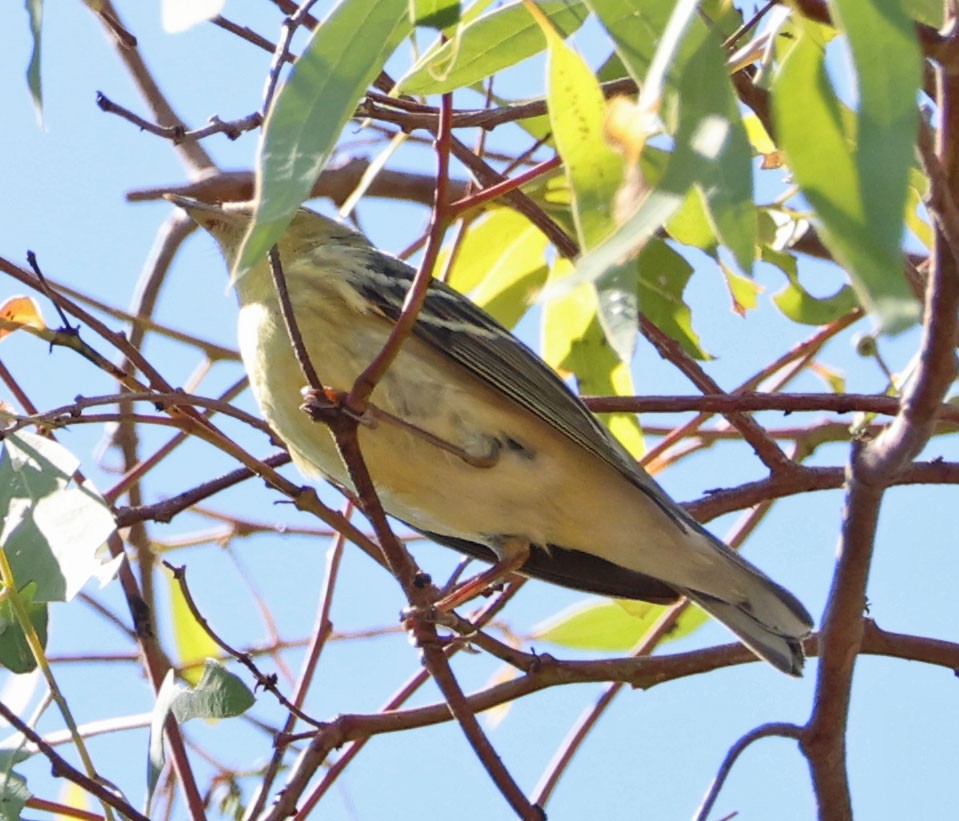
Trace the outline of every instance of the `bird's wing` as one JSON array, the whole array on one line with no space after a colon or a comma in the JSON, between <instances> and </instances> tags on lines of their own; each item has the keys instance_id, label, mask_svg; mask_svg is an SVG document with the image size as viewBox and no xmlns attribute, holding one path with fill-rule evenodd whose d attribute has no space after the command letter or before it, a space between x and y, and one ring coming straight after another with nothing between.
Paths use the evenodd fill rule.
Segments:
<instances>
[{"instance_id":1,"label":"bird's wing","mask_svg":"<svg viewBox=\"0 0 959 821\"><path fill-rule=\"evenodd\" d=\"M692 522L682 513L648 474L641 468L558 376L532 351L488 314L459 292L434 279L413 329L415 335L517 403L620 472L650 497L685 531ZM396 321L415 272L409 265L373 249L372 269L387 275L368 283L356 283L363 293L387 318Z\"/></svg>"},{"instance_id":2,"label":"bird's wing","mask_svg":"<svg viewBox=\"0 0 959 821\"><path fill-rule=\"evenodd\" d=\"M532 545L530 554L519 572L524 575L542 579L568 588L612 597L637 599L656 604L673 604L681 594L662 581L582 551L550 544L545 546ZM494 564L499 560L495 551L488 546L475 541L424 531L406 523L411 528L418 531L435 543L444 545L479 560Z\"/></svg>"}]
</instances>

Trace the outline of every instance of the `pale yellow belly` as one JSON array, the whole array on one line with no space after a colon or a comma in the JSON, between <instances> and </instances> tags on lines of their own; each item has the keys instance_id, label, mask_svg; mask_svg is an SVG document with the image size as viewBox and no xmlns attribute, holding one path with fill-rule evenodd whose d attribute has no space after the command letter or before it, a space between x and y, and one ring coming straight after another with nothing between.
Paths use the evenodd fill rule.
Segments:
<instances>
[{"instance_id":1,"label":"pale yellow belly","mask_svg":"<svg viewBox=\"0 0 959 821\"><path fill-rule=\"evenodd\" d=\"M482 381L415 338L410 338L371 398L374 405L476 456L497 454L493 467L478 467L393 424L360 427L360 447L386 511L420 529L494 545L498 536L519 536L539 545L555 544L588 552L663 579L672 579L677 537L681 535L674 521L623 475L526 410L492 392ZM308 475L326 476L347 487L351 484L327 428L299 410L305 379L276 317L260 304L243 306L240 318L241 351L264 417L285 440L299 468ZM318 328L316 318L305 317L319 343L310 348L311 361L324 385L346 391L369 360L385 339L386 323L370 317L355 321Z\"/></svg>"}]
</instances>

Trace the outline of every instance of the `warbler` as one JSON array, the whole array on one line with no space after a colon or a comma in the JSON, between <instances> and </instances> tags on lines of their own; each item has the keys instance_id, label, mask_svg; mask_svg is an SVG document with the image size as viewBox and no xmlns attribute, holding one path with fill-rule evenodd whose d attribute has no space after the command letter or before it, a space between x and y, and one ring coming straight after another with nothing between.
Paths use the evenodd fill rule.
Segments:
<instances>
[{"instance_id":1,"label":"warbler","mask_svg":"<svg viewBox=\"0 0 959 821\"><path fill-rule=\"evenodd\" d=\"M799 600L708 532L662 490L543 360L465 296L434 279L413 329L368 401L377 418L359 427L359 446L386 512L437 542L466 553L572 589L666 604L684 595L728 627L755 654L788 674L801 675L804 658L801 640L811 632L812 620ZM304 208L299 210L277 245L293 313L310 360L325 388L346 392L384 346L415 273L409 265L377 249L359 232ZM327 426L314 421L300 408L305 376L288 334L268 263L264 260L237 280L239 349L256 399L266 421L282 437L296 466L308 478L322 477L351 489L350 477ZM231 268L253 211L249 204L212 205L172 195L168 197L214 236Z\"/></svg>"}]
</instances>

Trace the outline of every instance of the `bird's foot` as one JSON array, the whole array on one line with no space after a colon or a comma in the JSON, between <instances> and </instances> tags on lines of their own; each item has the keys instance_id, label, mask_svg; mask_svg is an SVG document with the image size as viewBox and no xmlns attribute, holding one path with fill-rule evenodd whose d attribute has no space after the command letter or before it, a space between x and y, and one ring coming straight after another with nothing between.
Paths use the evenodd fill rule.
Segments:
<instances>
[{"instance_id":1,"label":"bird's foot","mask_svg":"<svg viewBox=\"0 0 959 821\"><path fill-rule=\"evenodd\" d=\"M376 421L368 412L365 405L361 407L351 404L349 393L332 388L326 387L319 389L306 387L301 390L303 402L298 408L305 413L314 421L329 424L344 416L369 427L376 427Z\"/></svg>"}]
</instances>

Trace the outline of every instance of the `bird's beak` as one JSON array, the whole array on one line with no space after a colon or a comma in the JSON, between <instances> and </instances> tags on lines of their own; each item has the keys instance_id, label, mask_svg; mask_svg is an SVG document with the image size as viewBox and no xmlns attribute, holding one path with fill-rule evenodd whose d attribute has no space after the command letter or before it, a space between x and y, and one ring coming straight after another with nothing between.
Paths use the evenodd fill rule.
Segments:
<instances>
[{"instance_id":1,"label":"bird's beak","mask_svg":"<svg viewBox=\"0 0 959 821\"><path fill-rule=\"evenodd\" d=\"M245 221L241 214L230 210L219 204L208 203L192 198L173 193L164 193L163 198L184 210L199 226L216 235L218 229L228 226L235 226L242 225Z\"/></svg>"}]
</instances>

